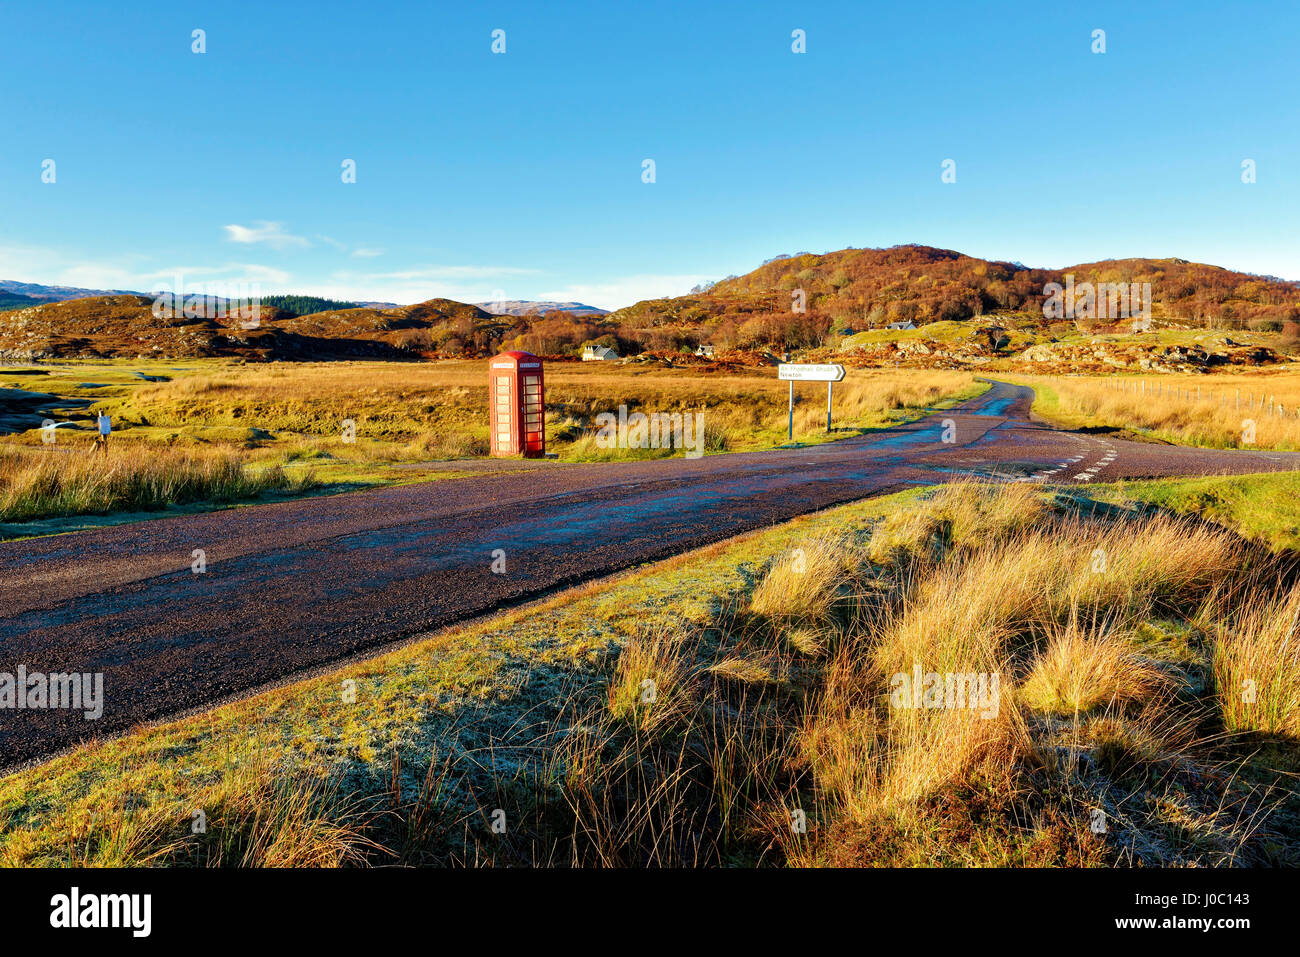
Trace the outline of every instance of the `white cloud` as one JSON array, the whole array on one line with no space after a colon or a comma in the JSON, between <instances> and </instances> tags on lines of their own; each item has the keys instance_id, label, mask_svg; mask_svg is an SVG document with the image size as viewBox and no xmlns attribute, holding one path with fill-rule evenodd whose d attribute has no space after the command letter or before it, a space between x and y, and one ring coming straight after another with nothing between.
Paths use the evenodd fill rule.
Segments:
<instances>
[{"instance_id":1,"label":"white cloud","mask_svg":"<svg viewBox=\"0 0 1300 957\"><path fill-rule=\"evenodd\" d=\"M71 259L51 249L45 248L8 245L0 247L0 279L58 286L68 286L93 289L114 289L137 290L141 288L141 275L132 265L144 261L144 257L137 255L125 255L109 261Z\"/></svg>"},{"instance_id":2,"label":"white cloud","mask_svg":"<svg viewBox=\"0 0 1300 957\"><path fill-rule=\"evenodd\" d=\"M38 282L35 276L48 275L51 262L56 260L56 254L51 250L32 247L10 246L0 246L0 278L16 281L29 282Z\"/></svg>"},{"instance_id":3,"label":"white cloud","mask_svg":"<svg viewBox=\"0 0 1300 957\"><path fill-rule=\"evenodd\" d=\"M172 288L179 282L186 286L197 283L231 283L254 284L266 287L265 292L282 291L287 286L292 284L292 275L284 270L253 263L230 262L221 265L211 266L178 266L149 272L145 277L152 287L164 282Z\"/></svg>"},{"instance_id":4,"label":"white cloud","mask_svg":"<svg viewBox=\"0 0 1300 957\"><path fill-rule=\"evenodd\" d=\"M302 291L308 284L295 280L289 271L256 263L229 261L218 264L179 264L158 268L146 266L146 256L128 255L114 260L98 261L71 259L51 249L0 244L0 278L32 283L106 290L119 289L150 293L164 286L174 289L178 282L186 287L206 283L220 283L258 286L263 293Z\"/></svg>"},{"instance_id":5,"label":"white cloud","mask_svg":"<svg viewBox=\"0 0 1300 957\"><path fill-rule=\"evenodd\" d=\"M474 302L513 297L502 295L500 290L510 288L522 277L538 275L540 270L507 266L459 264L436 264L381 271L341 270L333 272L327 282L313 282L310 287L312 294L353 301L387 301L409 304L435 298L445 298L463 302ZM524 290L516 288L520 298L524 298Z\"/></svg>"},{"instance_id":6,"label":"white cloud","mask_svg":"<svg viewBox=\"0 0 1300 957\"><path fill-rule=\"evenodd\" d=\"M109 264L89 262L82 262L68 265L57 271L51 284L94 289L118 289L133 290L138 289L137 281L138 275L127 269Z\"/></svg>"},{"instance_id":7,"label":"white cloud","mask_svg":"<svg viewBox=\"0 0 1300 957\"><path fill-rule=\"evenodd\" d=\"M346 271L335 273L336 278L375 281L438 281L476 279L488 279L500 277L536 275L540 270L515 267L484 265L427 265L392 271L361 273Z\"/></svg>"},{"instance_id":8,"label":"white cloud","mask_svg":"<svg viewBox=\"0 0 1300 957\"><path fill-rule=\"evenodd\" d=\"M223 226L229 241L244 244L266 243L276 250L294 247L307 247L311 245L310 241L303 237L286 233L282 222L256 221L253 226L246 226L231 224Z\"/></svg>"},{"instance_id":9,"label":"white cloud","mask_svg":"<svg viewBox=\"0 0 1300 957\"><path fill-rule=\"evenodd\" d=\"M317 234L314 238L319 242L329 246L341 252L347 253L354 258L374 258L384 255L386 251L382 248L359 246L354 248L345 243L326 235Z\"/></svg>"},{"instance_id":10,"label":"white cloud","mask_svg":"<svg viewBox=\"0 0 1300 957\"><path fill-rule=\"evenodd\" d=\"M507 299L581 302L611 310L645 299L684 294L693 286L717 276L674 274L641 274L588 283L574 283L538 290L540 270L513 266L462 264L429 264L389 270L346 269L325 275L295 273L262 264L238 261L181 264L160 268L147 267L140 256L101 261L72 260L50 249L0 244L0 278L99 289L126 289L147 292L165 285L174 288L178 276L183 284L219 283L256 285L262 294L304 293L351 301L388 301L408 304L439 297L470 303ZM359 246L348 254L362 260L385 250ZM347 251L353 248L316 236L317 242Z\"/></svg>"}]
</instances>

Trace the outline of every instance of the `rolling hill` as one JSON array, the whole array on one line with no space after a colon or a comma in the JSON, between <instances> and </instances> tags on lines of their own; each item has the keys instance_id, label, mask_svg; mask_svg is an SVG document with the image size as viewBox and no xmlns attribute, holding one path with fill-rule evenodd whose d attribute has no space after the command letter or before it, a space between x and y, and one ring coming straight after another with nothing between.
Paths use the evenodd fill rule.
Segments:
<instances>
[{"instance_id":1,"label":"rolling hill","mask_svg":"<svg viewBox=\"0 0 1300 957\"><path fill-rule=\"evenodd\" d=\"M30 304L0 314L0 359L29 360L64 357L141 357L239 356L250 359L416 358L485 356L504 348L518 348L546 355L574 355L588 341L609 345L625 356L646 351L675 354L709 344L717 351L757 356L766 351L857 349L863 361L900 361L899 351L931 356L935 340L966 343L954 362L990 358L1068 337L1126 331L1127 323L1086 318L1062 321L1044 317L1049 283L1150 283L1152 319L1163 328L1283 334L1290 342L1300 338L1300 283L1242 273L1174 258L1107 260L1054 270L1030 268L1017 263L985 260L925 245L778 256L743 276L732 276L679 297L644 301L608 314L577 303L493 302L493 310L440 298L404 307L374 304L298 314L331 301L305 296L270 298L257 325L214 314L173 318L154 317L151 298L137 294L110 294ZM26 297L49 288L8 282L6 295ZM898 323L920 327L914 344L885 327ZM805 309L792 308L800 296Z\"/></svg>"},{"instance_id":2,"label":"rolling hill","mask_svg":"<svg viewBox=\"0 0 1300 957\"><path fill-rule=\"evenodd\" d=\"M495 316L475 306L441 298L393 308L369 306L328 310L304 315L264 305L256 321L209 307L202 315L155 315L154 298L127 293L42 304L0 313L0 361L33 361L63 358L178 358L226 356L255 360L368 359L416 359L443 356L486 355L505 347L530 347L542 352L555 343L528 337L533 328L575 335L596 332L583 318L558 313L543 317Z\"/></svg>"},{"instance_id":3,"label":"rolling hill","mask_svg":"<svg viewBox=\"0 0 1300 957\"><path fill-rule=\"evenodd\" d=\"M1279 331L1285 323L1300 321L1300 283L1247 274L1174 258L1109 260L1058 269L1034 269L1015 263L985 260L934 247L908 245L882 249L847 249L828 253L778 257L742 276L730 277L686 296L641 302L610 314L607 321L617 325L620 338L639 341L652 348L671 349L708 342L719 348L805 348L822 344L835 334L847 335L896 323L963 322L979 316L1002 315L1042 322L1046 284L1072 282L1150 283L1153 320L1232 330L1254 325ZM791 308L797 290L802 290L807 311L798 312Z\"/></svg>"}]
</instances>

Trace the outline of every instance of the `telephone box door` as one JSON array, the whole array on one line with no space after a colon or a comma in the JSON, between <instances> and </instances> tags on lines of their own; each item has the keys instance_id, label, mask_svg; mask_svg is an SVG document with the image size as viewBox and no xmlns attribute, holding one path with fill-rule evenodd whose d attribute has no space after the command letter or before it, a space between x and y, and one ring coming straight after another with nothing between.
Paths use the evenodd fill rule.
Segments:
<instances>
[{"instance_id":1,"label":"telephone box door","mask_svg":"<svg viewBox=\"0 0 1300 957\"><path fill-rule=\"evenodd\" d=\"M523 455L527 457L542 457L545 453L544 417L545 413L543 363L537 356L521 351L510 351L490 359L489 380L490 451L493 456Z\"/></svg>"}]
</instances>

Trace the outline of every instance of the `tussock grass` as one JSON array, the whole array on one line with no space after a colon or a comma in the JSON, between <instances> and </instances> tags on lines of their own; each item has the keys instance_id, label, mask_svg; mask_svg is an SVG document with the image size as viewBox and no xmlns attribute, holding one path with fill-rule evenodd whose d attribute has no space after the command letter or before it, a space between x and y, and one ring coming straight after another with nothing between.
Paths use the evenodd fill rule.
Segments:
<instances>
[{"instance_id":1,"label":"tussock grass","mask_svg":"<svg viewBox=\"0 0 1300 957\"><path fill-rule=\"evenodd\" d=\"M268 867L334 867L361 862L366 841L352 824L360 810L339 799L335 787L326 780L298 775L283 776L269 761L256 759L242 763L206 795L206 830L193 835L178 850L209 866Z\"/></svg>"},{"instance_id":2,"label":"tussock grass","mask_svg":"<svg viewBox=\"0 0 1300 957\"><path fill-rule=\"evenodd\" d=\"M941 487L928 499L924 508L894 511L877 526L871 538L871 559L877 562L914 561L924 558L939 559L949 548L969 548L976 545L1005 540L1010 535L1033 527L1044 520L1050 512L1049 506L1035 490L1025 485L1010 485L994 499L979 484L962 481Z\"/></svg>"},{"instance_id":3,"label":"tussock grass","mask_svg":"<svg viewBox=\"0 0 1300 957\"><path fill-rule=\"evenodd\" d=\"M1300 449L1300 376L1292 372L1253 371L1248 375L1151 375L1140 377L1024 377L1027 382L1040 390L1039 403L1044 414L1072 425L1102 426L1131 429L1179 443L1214 448L1263 448L1289 450ZM1245 421L1254 423L1253 439L1249 439Z\"/></svg>"},{"instance_id":4,"label":"tussock grass","mask_svg":"<svg viewBox=\"0 0 1300 957\"><path fill-rule=\"evenodd\" d=\"M114 450L104 457L89 451L47 452L0 448L0 521L15 522L58 516L160 510L170 505L200 502L227 503L253 498L267 491L302 492L315 486L315 478L309 474L291 477L279 468L254 470L247 467L239 455L229 451L172 450L141 446Z\"/></svg>"},{"instance_id":5,"label":"tussock grass","mask_svg":"<svg viewBox=\"0 0 1300 957\"><path fill-rule=\"evenodd\" d=\"M50 780L25 772L0 786L0 862L418 864L566 866L873 865L1208 865L1300 862L1300 790L1294 783L1297 592L1274 594L1291 566L1223 530L1165 516L1085 508L1076 500L1035 497L1018 487L968 485L839 509L631 577L626 587L586 588L568 605L557 602L354 669L363 706L339 711L334 674L181 724L189 748L211 739L230 748L265 729L278 748L276 762L209 765L200 782L152 764L156 793L120 823L86 830L68 847L48 808L88 772L82 763ZM1255 679L1262 705L1243 712L1227 696L1246 676ZM208 835L187 834L192 806L208 808ZM164 730L143 732L159 754L181 745ZM725 567L727 588L701 585ZM134 776L122 793L151 794ZM797 548L804 548L804 572L790 568ZM923 674L915 696L899 682ZM508 828L491 830L499 810Z\"/></svg>"},{"instance_id":6,"label":"tussock grass","mask_svg":"<svg viewBox=\"0 0 1300 957\"><path fill-rule=\"evenodd\" d=\"M1275 599L1257 594L1252 596L1233 624L1221 628L1213 659L1214 676L1225 726L1228 730L1300 737L1300 587L1293 587L1288 593Z\"/></svg>"},{"instance_id":7,"label":"tussock grass","mask_svg":"<svg viewBox=\"0 0 1300 957\"><path fill-rule=\"evenodd\" d=\"M751 596L750 609L754 614L783 618L819 618L828 615L832 604L850 580L852 572L858 563L848 540L842 536L820 536L801 543L776 558Z\"/></svg>"},{"instance_id":8,"label":"tussock grass","mask_svg":"<svg viewBox=\"0 0 1300 957\"><path fill-rule=\"evenodd\" d=\"M1046 647L1033 661L1021 688L1021 699L1035 711L1066 715L1141 701L1167 688L1169 683L1167 674L1134 653L1126 639L1105 628L1086 629L1072 624L1051 637Z\"/></svg>"},{"instance_id":9,"label":"tussock grass","mask_svg":"<svg viewBox=\"0 0 1300 957\"><path fill-rule=\"evenodd\" d=\"M884 525L888 544L881 547L873 537L873 553L888 552L893 562L906 564L911 583L900 610L881 631L875 653L885 674L906 671L917 659L938 670L989 670L1010 650L1013 635L1040 636L1080 615L1090 620L1139 615L1156 607L1173 607L1193 599L1241 564L1241 545L1231 534L1181 519L1164 517L1112 524L1061 514L1031 526L1022 523L1024 492L1006 492L1007 506L990 516L987 536L972 530L959 539L950 530L964 526L951 518L953 502L971 491L946 491L936 497L932 516L923 512L909 520L909 528L949 527L946 536L937 531L928 538L907 534L901 541ZM936 550L948 560L935 563Z\"/></svg>"},{"instance_id":10,"label":"tussock grass","mask_svg":"<svg viewBox=\"0 0 1300 957\"><path fill-rule=\"evenodd\" d=\"M783 680L783 663L778 656L758 656L732 655L723 658L708 667L708 672L717 677L742 684L780 684Z\"/></svg>"},{"instance_id":11,"label":"tussock grass","mask_svg":"<svg viewBox=\"0 0 1300 957\"><path fill-rule=\"evenodd\" d=\"M1009 774L1025 744L1024 727L1016 710L998 703L996 715L973 708L928 708L894 707L888 703L888 684L875 672L868 643L846 646L829 668L824 691L800 735L827 816L846 825L861 824L877 816L910 813L912 804L961 779L978 776L986 786L1010 787Z\"/></svg>"},{"instance_id":12,"label":"tussock grass","mask_svg":"<svg viewBox=\"0 0 1300 957\"><path fill-rule=\"evenodd\" d=\"M644 732L652 732L685 716L692 708L692 657L689 647L690 637L683 629L669 625L641 632L628 642L620 655L609 691L609 712L614 718L631 723Z\"/></svg>"}]
</instances>

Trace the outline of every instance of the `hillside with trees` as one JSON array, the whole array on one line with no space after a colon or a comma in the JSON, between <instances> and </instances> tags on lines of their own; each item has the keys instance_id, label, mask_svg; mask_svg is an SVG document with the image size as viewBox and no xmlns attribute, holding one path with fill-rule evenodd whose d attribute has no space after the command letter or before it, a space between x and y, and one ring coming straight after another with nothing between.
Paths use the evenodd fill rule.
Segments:
<instances>
[{"instance_id":1,"label":"hillside with trees","mask_svg":"<svg viewBox=\"0 0 1300 957\"><path fill-rule=\"evenodd\" d=\"M325 311L357 308L360 304L353 302L347 302L306 295L267 295L260 298L262 306L278 312L298 316L302 316Z\"/></svg>"},{"instance_id":2,"label":"hillside with trees","mask_svg":"<svg viewBox=\"0 0 1300 957\"><path fill-rule=\"evenodd\" d=\"M31 361L65 358L180 358L226 356L257 360L366 358L394 360L486 356L508 347L551 354L570 351L604 330L592 322L556 312L542 317L495 316L475 306L441 298L393 309L361 306L298 315L270 304L274 299L263 301L258 314L227 312L226 303L214 300L198 305L189 300L180 314L172 315L147 296L121 295L83 298L0 312L0 360Z\"/></svg>"},{"instance_id":3,"label":"hillside with trees","mask_svg":"<svg viewBox=\"0 0 1300 957\"><path fill-rule=\"evenodd\" d=\"M1153 321L1176 327L1283 333L1288 340L1300 339L1300 284L1176 259L1107 260L1054 270L975 258L950 250L911 245L883 249L852 249L774 257L751 272L702 286L685 296L644 301L606 315L565 313L494 314L474 305L439 298L409 306L355 305L311 296L265 296L258 321L252 323L211 309L172 318L154 316L151 298L137 295L105 295L0 311L0 358L235 355L253 359L484 357L506 348L553 356L575 356L590 342L608 346L621 355L691 351L702 345L743 355L834 347L851 337L899 323L938 329L951 338L953 326L1014 326L1057 337L1066 329L1085 333L1119 331L1121 323L1089 317L1060 321L1043 316L1050 283L1150 283Z\"/></svg>"},{"instance_id":4,"label":"hillside with trees","mask_svg":"<svg viewBox=\"0 0 1300 957\"><path fill-rule=\"evenodd\" d=\"M1179 259L1108 260L1055 270L1030 268L1017 263L984 260L933 247L910 245L881 249L847 249L829 253L776 257L744 276L730 277L681 297L640 302L607 316L618 339L653 349L675 349L707 343L721 349L800 349L826 344L831 337L903 323L959 322L995 314L1042 320L1047 284L1082 283L1151 283L1152 319L1227 330L1249 328L1277 331L1300 320L1300 283L1242 273ZM800 294L805 310L792 308Z\"/></svg>"}]
</instances>

